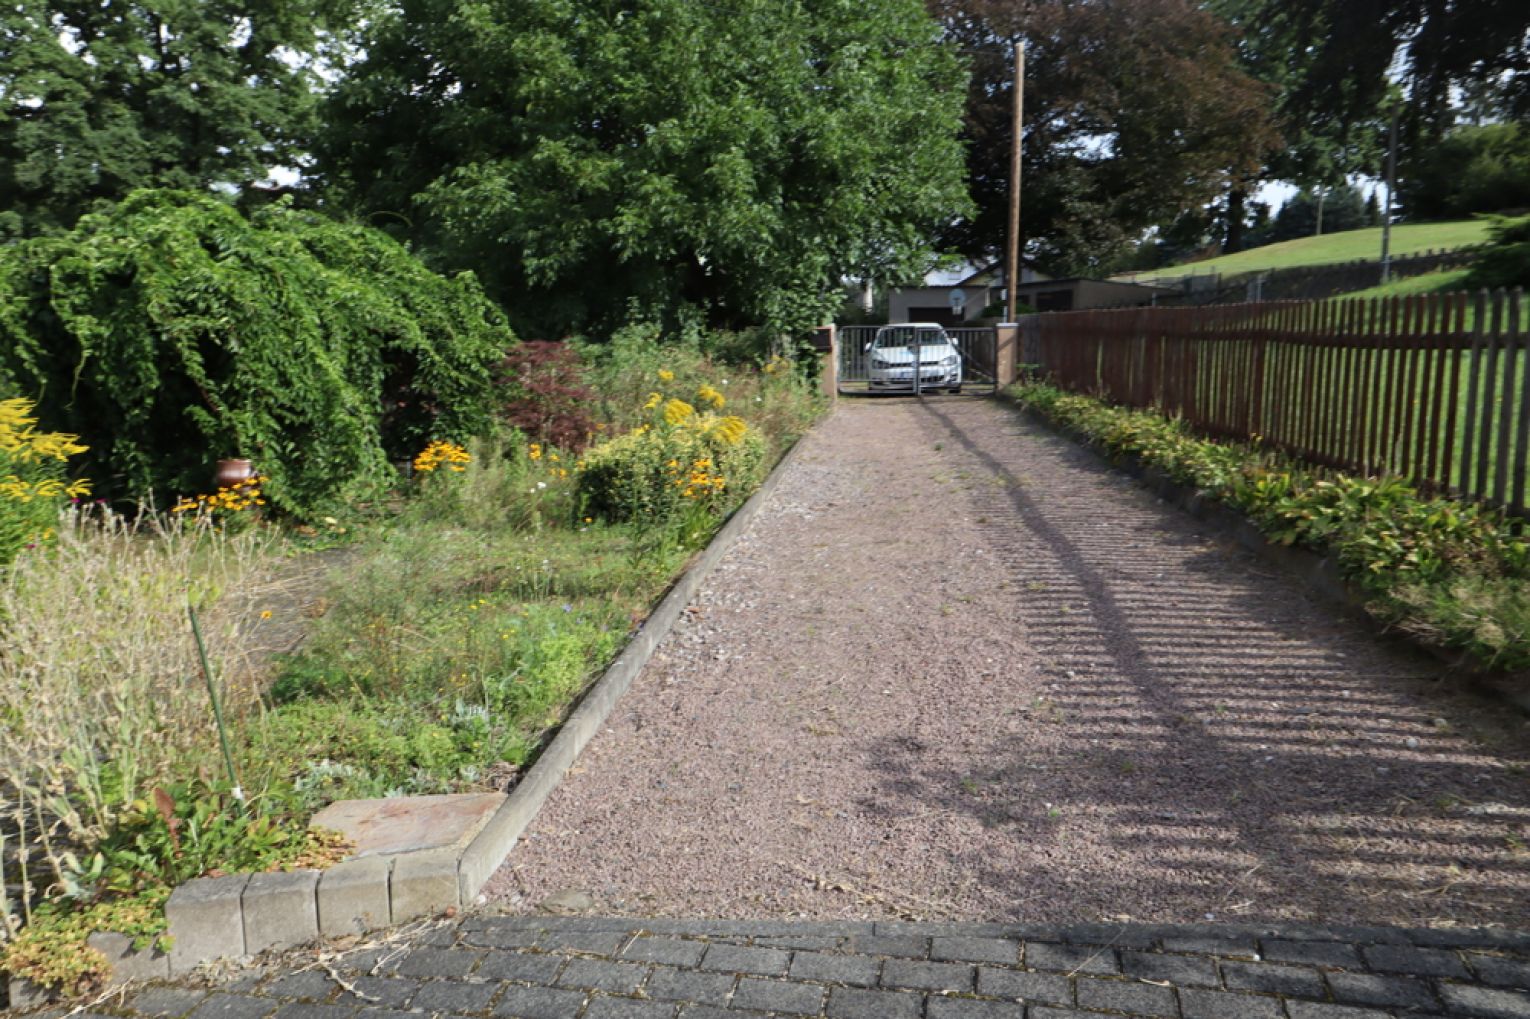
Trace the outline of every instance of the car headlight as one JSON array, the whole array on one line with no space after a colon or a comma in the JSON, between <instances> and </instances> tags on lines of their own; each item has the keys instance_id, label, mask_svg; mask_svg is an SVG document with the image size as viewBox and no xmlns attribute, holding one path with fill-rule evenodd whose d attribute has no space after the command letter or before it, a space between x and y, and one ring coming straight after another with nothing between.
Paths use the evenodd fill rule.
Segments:
<instances>
[{"instance_id":1,"label":"car headlight","mask_svg":"<svg viewBox=\"0 0 1530 1019\"><path fill-rule=\"evenodd\" d=\"M896 363L879 359L874 359L872 365L874 368L884 370L899 367Z\"/></svg>"},{"instance_id":2,"label":"car headlight","mask_svg":"<svg viewBox=\"0 0 1530 1019\"><path fill-rule=\"evenodd\" d=\"M960 361L959 355L953 353L944 358L941 363L947 367L955 367Z\"/></svg>"}]
</instances>

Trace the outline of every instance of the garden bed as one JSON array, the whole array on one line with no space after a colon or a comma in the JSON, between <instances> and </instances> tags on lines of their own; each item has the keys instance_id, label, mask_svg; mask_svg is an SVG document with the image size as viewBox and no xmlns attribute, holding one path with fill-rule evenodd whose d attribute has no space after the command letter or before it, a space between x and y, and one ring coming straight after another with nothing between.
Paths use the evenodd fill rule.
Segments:
<instances>
[{"instance_id":1,"label":"garden bed","mask_svg":"<svg viewBox=\"0 0 1530 1019\"><path fill-rule=\"evenodd\" d=\"M1194 436L1182 423L1151 412L1128 410L1034 381L1012 387L1006 394L1023 407L1119 461L1126 458L1151 480L1177 489L1181 504L1203 513L1213 506L1239 520L1245 544L1254 534L1274 549L1311 553L1315 557L1298 565L1283 557L1327 596L1353 605L1388 631L1401 633L1461 669L1495 677L1495 688L1523 695L1523 675L1530 666L1530 603L1524 582L1530 571L1530 543L1525 522L1484 507L1422 494L1401 479L1355 477L1306 464L1255 446L1214 442Z\"/></svg>"},{"instance_id":2,"label":"garden bed","mask_svg":"<svg viewBox=\"0 0 1530 1019\"><path fill-rule=\"evenodd\" d=\"M88 591L123 590L107 628L142 645L145 655L175 649L153 680L110 695L131 721L126 744L89 754L81 742L52 763L59 775L79 760L96 769L69 840L41 847L19 830L6 859L31 901L8 904L27 923L12 944L10 972L69 993L85 992L102 978L102 960L84 949L84 935L110 925L151 946L165 928L161 907L172 886L192 877L319 866L345 855L343 842L305 832L308 817L328 803L347 798L500 790L513 786L593 678L610 664L687 561L817 413L809 385L783 361L755 368L716 366L693 351L665 350L649 341L611 351L588 372L601 413L591 428L613 438L582 453L508 432L423 456L397 498L291 527L253 524L238 516L126 524L93 513L69 515L47 554L24 557L6 579L21 599L8 608L43 621L42 605L73 597L62 577L90 566L102 580ZM188 583L200 608L230 749L225 760L196 664L185 616ZM345 546L324 582L292 598L281 580L306 574L304 557ZM87 644L103 606L88 603L69 624ZM112 685L87 674L75 686L75 706ZM116 924L105 914L129 899L143 903L132 924ZM56 647L64 633L18 635L17 648ZM293 616L303 616L301 645L274 658L260 649L290 645ZM81 795L65 780L72 798L36 807L58 816ZM93 747L114 736L98 730L87 737ZM166 733L156 718L177 719Z\"/></svg>"}]
</instances>

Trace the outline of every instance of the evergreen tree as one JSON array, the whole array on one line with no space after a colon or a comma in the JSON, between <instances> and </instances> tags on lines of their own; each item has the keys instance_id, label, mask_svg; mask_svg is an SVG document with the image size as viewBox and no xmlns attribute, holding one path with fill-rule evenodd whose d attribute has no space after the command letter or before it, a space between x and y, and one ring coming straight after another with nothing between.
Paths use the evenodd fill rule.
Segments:
<instances>
[{"instance_id":1,"label":"evergreen tree","mask_svg":"<svg viewBox=\"0 0 1530 1019\"><path fill-rule=\"evenodd\" d=\"M46 234L66 229L94 205L146 186L205 188L214 184L243 185L266 178L269 167L296 163L312 128L315 103L313 66L327 22L338 17L338 0L114 0L108 3L79 0L22 0L0 8L0 238Z\"/></svg>"}]
</instances>

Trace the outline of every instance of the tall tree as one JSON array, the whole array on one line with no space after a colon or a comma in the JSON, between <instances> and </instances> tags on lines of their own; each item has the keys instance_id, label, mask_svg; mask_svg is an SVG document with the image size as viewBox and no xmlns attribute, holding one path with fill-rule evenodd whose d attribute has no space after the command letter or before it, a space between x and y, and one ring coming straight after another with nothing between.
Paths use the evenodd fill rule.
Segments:
<instances>
[{"instance_id":1,"label":"tall tree","mask_svg":"<svg viewBox=\"0 0 1530 1019\"><path fill-rule=\"evenodd\" d=\"M440 266L472 267L507 307L520 333L530 336L597 330L632 314L671 323L761 321L785 327L814 324L838 302L844 277L878 277L923 268L935 227L965 210L958 131L964 78L959 59L915 0L394 0L370 17L357 40L367 54L332 94L319 167L343 200L378 224L410 238Z\"/></svg>"},{"instance_id":2,"label":"tall tree","mask_svg":"<svg viewBox=\"0 0 1530 1019\"><path fill-rule=\"evenodd\" d=\"M326 21L337 15L338 0L25 0L0 7L0 237L30 236L66 229L95 204L144 186L202 187L217 183L239 185L266 178L268 168L296 161L312 127L316 99L312 65Z\"/></svg>"},{"instance_id":3,"label":"tall tree","mask_svg":"<svg viewBox=\"0 0 1530 1019\"><path fill-rule=\"evenodd\" d=\"M967 114L968 177L979 213L951 230L952 241L971 256L994 254L1003 248L1009 175L1012 44L1022 38L1027 46L1023 172L1023 228L1031 252L1055 270L1087 272L1107 266L1140 237L1145 228L1201 206L1222 193L1232 177L1258 166L1264 150L1276 142L1267 115L1270 93L1239 69L1229 27L1191 0L930 0L930 6L973 62Z\"/></svg>"}]
</instances>

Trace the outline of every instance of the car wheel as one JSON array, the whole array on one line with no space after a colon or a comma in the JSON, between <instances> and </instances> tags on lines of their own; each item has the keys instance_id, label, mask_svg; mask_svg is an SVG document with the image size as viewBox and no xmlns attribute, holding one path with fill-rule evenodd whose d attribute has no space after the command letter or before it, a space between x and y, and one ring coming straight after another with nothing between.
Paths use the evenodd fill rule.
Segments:
<instances>
[{"instance_id":1,"label":"car wheel","mask_svg":"<svg viewBox=\"0 0 1530 1019\"><path fill-rule=\"evenodd\" d=\"M963 387L959 384L948 388L948 392L952 394L959 394Z\"/></svg>"}]
</instances>

